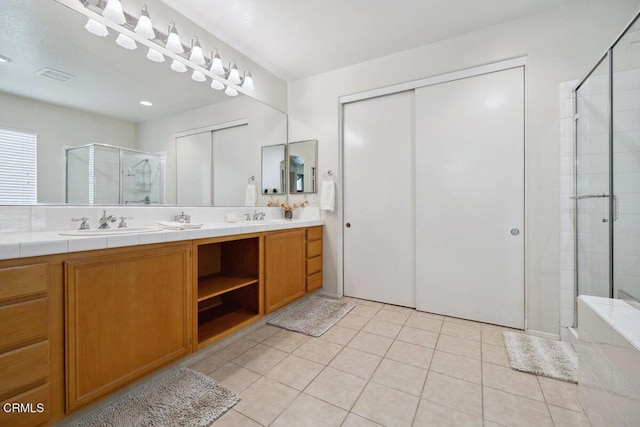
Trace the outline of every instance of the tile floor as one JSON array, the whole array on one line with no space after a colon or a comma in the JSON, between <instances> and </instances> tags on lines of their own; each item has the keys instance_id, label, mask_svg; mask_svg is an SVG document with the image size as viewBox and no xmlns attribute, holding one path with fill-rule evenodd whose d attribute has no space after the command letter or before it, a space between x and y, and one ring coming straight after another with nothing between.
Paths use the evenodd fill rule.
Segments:
<instances>
[{"instance_id":1,"label":"tile floor","mask_svg":"<svg viewBox=\"0 0 640 427\"><path fill-rule=\"evenodd\" d=\"M502 338L505 328L420 312L410 309L346 297L357 306L319 339L267 325L225 347L190 367L208 375L241 395L241 402L214 423L214 427L289 426L460 426L590 426L578 401L576 385L510 370Z\"/></svg>"}]
</instances>

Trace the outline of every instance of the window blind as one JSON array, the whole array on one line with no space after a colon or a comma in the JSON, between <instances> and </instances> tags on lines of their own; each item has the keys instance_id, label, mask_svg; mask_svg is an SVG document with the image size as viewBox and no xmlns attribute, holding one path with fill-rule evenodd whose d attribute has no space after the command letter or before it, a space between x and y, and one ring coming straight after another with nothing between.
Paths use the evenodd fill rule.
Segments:
<instances>
[{"instance_id":1,"label":"window blind","mask_svg":"<svg viewBox=\"0 0 640 427\"><path fill-rule=\"evenodd\" d=\"M0 128L0 204L31 204L37 202L37 134L29 133Z\"/></svg>"}]
</instances>

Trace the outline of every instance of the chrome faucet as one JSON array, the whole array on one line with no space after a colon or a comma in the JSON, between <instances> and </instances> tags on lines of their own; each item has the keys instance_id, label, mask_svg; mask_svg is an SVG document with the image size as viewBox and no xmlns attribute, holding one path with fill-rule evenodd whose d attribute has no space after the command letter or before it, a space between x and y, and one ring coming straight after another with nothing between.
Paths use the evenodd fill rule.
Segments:
<instances>
[{"instance_id":1,"label":"chrome faucet","mask_svg":"<svg viewBox=\"0 0 640 427\"><path fill-rule=\"evenodd\" d=\"M103 215L99 220L99 225L98 229L110 229L109 222L115 223L117 219L114 215L111 215L107 216L106 214L106 210L103 210Z\"/></svg>"},{"instance_id":2,"label":"chrome faucet","mask_svg":"<svg viewBox=\"0 0 640 427\"><path fill-rule=\"evenodd\" d=\"M255 210L253 216L253 220L264 220L266 215L266 213L264 212L257 212L257 210Z\"/></svg>"}]
</instances>

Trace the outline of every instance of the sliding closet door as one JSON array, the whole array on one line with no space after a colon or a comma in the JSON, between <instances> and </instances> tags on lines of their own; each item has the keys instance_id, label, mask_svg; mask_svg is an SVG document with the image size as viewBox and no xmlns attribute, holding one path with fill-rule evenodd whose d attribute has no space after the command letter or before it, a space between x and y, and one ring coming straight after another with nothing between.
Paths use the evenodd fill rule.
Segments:
<instances>
[{"instance_id":1,"label":"sliding closet door","mask_svg":"<svg viewBox=\"0 0 640 427\"><path fill-rule=\"evenodd\" d=\"M419 310L518 328L524 328L524 68L507 70L416 89L416 302Z\"/></svg>"},{"instance_id":2,"label":"sliding closet door","mask_svg":"<svg viewBox=\"0 0 640 427\"><path fill-rule=\"evenodd\" d=\"M177 162L176 166L177 182L177 204L188 206L208 206L212 205L212 131L176 138L176 144Z\"/></svg>"},{"instance_id":3,"label":"sliding closet door","mask_svg":"<svg viewBox=\"0 0 640 427\"><path fill-rule=\"evenodd\" d=\"M217 130L213 132L213 206L243 206L245 201L245 195L249 174L248 161L249 155L248 125L234 127Z\"/></svg>"},{"instance_id":4,"label":"sliding closet door","mask_svg":"<svg viewBox=\"0 0 640 427\"><path fill-rule=\"evenodd\" d=\"M411 307L415 307L414 221L413 138L414 97L412 92L404 92L343 105L344 191L344 295Z\"/></svg>"}]
</instances>

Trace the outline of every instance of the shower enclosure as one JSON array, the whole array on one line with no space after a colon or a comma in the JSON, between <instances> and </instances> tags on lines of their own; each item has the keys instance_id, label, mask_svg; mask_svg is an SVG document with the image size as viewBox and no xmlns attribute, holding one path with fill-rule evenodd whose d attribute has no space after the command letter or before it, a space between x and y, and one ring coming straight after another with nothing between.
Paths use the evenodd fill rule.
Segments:
<instances>
[{"instance_id":1,"label":"shower enclosure","mask_svg":"<svg viewBox=\"0 0 640 427\"><path fill-rule=\"evenodd\" d=\"M162 188L164 159L162 155L133 150L121 147L99 144L90 144L66 149L66 202L76 204L163 204L163 192Z\"/></svg>"},{"instance_id":2,"label":"shower enclosure","mask_svg":"<svg viewBox=\"0 0 640 427\"><path fill-rule=\"evenodd\" d=\"M596 65L574 90L575 147L574 194L576 216L575 265L577 295L590 295L625 299L635 305L640 298L640 23L637 16L618 38Z\"/></svg>"}]
</instances>

